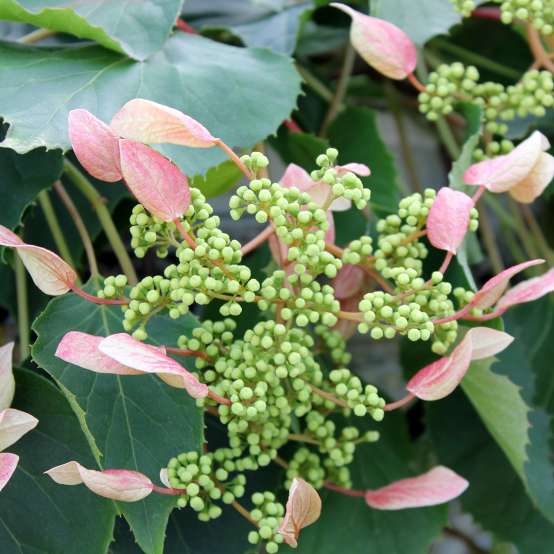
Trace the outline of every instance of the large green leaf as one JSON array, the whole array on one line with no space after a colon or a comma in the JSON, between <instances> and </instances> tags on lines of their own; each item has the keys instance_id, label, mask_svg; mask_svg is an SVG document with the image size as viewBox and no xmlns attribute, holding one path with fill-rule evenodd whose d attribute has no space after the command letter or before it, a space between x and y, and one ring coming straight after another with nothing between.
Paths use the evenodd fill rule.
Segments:
<instances>
[{"instance_id":1,"label":"large green leaf","mask_svg":"<svg viewBox=\"0 0 554 554\"><path fill-rule=\"evenodd\" d=\"M549 545L554 544L554 526L541 515L527 496L523 485L501 450L487 432L477 414L461 392L457 392L443 401L430 403L426 406L427 418L430 431L440 462L452 468L469 480L470 486L461 498L463 508L471 513L484 528L493 532L499 539L513 542L517 547L520 554L536 554L543 551Z\"/></svg>"},{"instance_id":2,"label":"large green leaf","mask_svg":"<svg viewBox=\"0 0 554 554\"><path fill-rule=\"evenodd\" d=\"M246 46L266 47L282 53L291 54L295 48L303 14L312 7L312 2L292 0L272 0L268 2L260 2L256 0L212 0L208 2L201 0L189 0L186 5L185 12L186 19L196 27L204 29L227 29L240 38Z\"/></svg>"},{"instance_id":3,"label":"large green leaf","mask_svg":"<svg viewBox=\"0 0 554 554\"><path fill-rule=\"evenodd\" d=\"M453 3L448 0L419 0L415 2L411 0L371 0L372 15L390 21L406 32L417 45L422 45L433 36L446 33L451 26L461 21L461 16L454 8Z\"/></svg>"},{"instance_id":4,"label":"large green leaf","mask_svg":"<svg viewBox=\"0 0 554 554\"><path fill-rule=\"evenodd\" d=\"M396 211L399 198L399 189L397 183L397 174L393 157L381 138L376 119L376 112L370 109L357 107L345 109L332 124L329 130L329 141L332 146L337 148L340 153L339 162L343 164L351 162L364 163L370 167L372 173L369 177L361 178L365 186L371 190L371 207L380 217Z\"/></svg>"},{"instance_id":5,"label":"large green leaf","mask_svg":"<svg viewBox=\"0 0 554 554\"><path fill-rule=\"evenodd\" d=\"M0 193L2 200L0 207L0 224L12 229L19 224L24 211L35 199L41 190L48 188L60 175L62 171L62 161L60 152L47 152L43 149L36 149L24 155L20 155L9 149L0 149Z\"/></svg>"},{"instance_id":6,"label":"large green leaf","mask_svg":"<svg viewBox=\"0 0 554 554\"><path fill-rule=\"evenodd\" d=\"M105 468L123 468L141 471L156 481L160 470L175 453L199 448L203 434L201 412L197 409L193 400L181 390L169 387L153 376L131 376L124 377L93 373L64 362L53 355L63 334L73 329L104 336L122 331L120 308L91 304L70 293L52 300L33 326L38 337L33 347L33 358L39 366L47 370L61 386L77 415L99 464ZM162 552L167 519L174 505L174 498L152 495L140 502L119 505L130 525L141 548L149 554L158 554ZM153 342L174 345L178 335L190 331L195 325L195 318L189 317L176 323L166 318L153 319L149 327Z\"/></svg>"},{"instance_id":7,"label":"large green leaf","mask_svg":"<svg viewBox=\"0 0 554 554\"><path fill-rule=\"evenodd\" d=\"M45 470L71 460L78 460L85 465L94 467L95 463L74 413L61 393L53 384L37 374L26 371L16 371L17 389L14 407L32 414L39 419L38 427L8 449L17 454L21 457L16 472L0 496L0 551L6 554L68 554L77 550L81 554L102 554L106 552L112 536L116 509L112 502L92 494L83 487L62 487L43 474Z\"/></svg>"},{"instance_id":8,"label":"large green leaf","mask_svg":"<svg viewBox=\"0 0 554 554\"><path fill-rule=\"evenodd\" d=\"M347 552L351 554L427 554L431 543L440 533L446 522L446 506L441 506L430 508L386 512L372 509L367 506L362 498L353 498L326 491L322 493L323 508L321 518L313 525L303 530L299 542L298 553L336 554L338 552ZM409 463L412 453L399 420L402 416L388 416L389 421L384 423L380 441L374 444L359 447L351 469L355 488L359 489L379 487L398 479L414 475Z\"/></svg>"},{"instance_id":9,"label":"large green leaf","mask_svg":"<svg viewBox=\"0 0 554 554\"><path fill-rule=\"evenodd\" d=\"M199 189L208 199L223 194L238 184L243 176L241 171L236 164L229 160L227 160L210 169L203 175L196 175L191 180L191 185Z\"/></svg>"},{"instance_id":10,"label":"large green leaf","mask_svg":"<svg viewBox=\"0 0 554 554\"><path fill-rule=\"evenodd\" d=\"M64 48L32 48L0 42L0 114L10 126L5 140L1 145L23 153L39 146L67 149L69 145L67 133L67 114L72 108L86 108L107 122L125 102L134 97L148 98L179 109L200 121L215 135L234 147L248 147L275 131L281 121L289 116L295 105L299 89L300 79L289 58L266 50L238 48L218 43L202 37L181 33L170 38L162 50L143 62L138 62L96 46ZM226 157L217 149L191 149L173 146L162 149L189 174L201 173Z\"/></svg>"},{"instance_id":11,"label":"large green leaf","mask_svg":"<svg viewBox=\"0 0 554 554\"><path fill-rule=\"evenodd\" d=\"M106 2L102 0L90 0L86 2L78 2L67 0L4 0L0 4L0 19L30 23L37 26L71 34L81 38L90 39L110 49L129 54L133 58L142 60L161 48L168 37L184 0L142 0L138 2Z\"/></svg>"}]
</instances>

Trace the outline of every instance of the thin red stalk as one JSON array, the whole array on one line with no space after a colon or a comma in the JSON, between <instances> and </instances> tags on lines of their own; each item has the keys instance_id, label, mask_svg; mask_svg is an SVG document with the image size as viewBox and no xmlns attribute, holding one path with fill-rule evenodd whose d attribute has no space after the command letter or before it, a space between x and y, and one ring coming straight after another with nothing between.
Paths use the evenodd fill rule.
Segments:
<instances>
[{"instance_id":1,"label":"thin red stalk","mask_svg":"<svg viewBox=\"0 0 554 554\"><path fill-rule=\"evenodd\" d=\"M216 141L216 145L220 147L239 168L248 179L252 179L252 174L240 159L239 157L229 146L219 139Z\"/></svg>"},{"instance_id":2,"label":"thin red stalk","mask_svg":"<svg viewBox=\"0 0 554 554\"><path fill-rule=\"evenodd\" d=\"M107 299L98 297L90 294L86 292L80 288L74 285L69 288L75 293L87 300L96 304L119 305L125 305L129 303L129 299Z\"/></svg>"},{"instance_id":3,"label":"thin red stalk","mask_svg":"<svg viewBox=\"0 0 554 554\"><path fill-rule=\"evenodd\" d=\"M209 398L220 404L231 405L231 401L230 400L219 395L211 390L209 390L208 395Z\"/></svg>"},{"instance_id":4,"label":"thin red stalk","mask_svg":"<svg viewBox=\"0 0 554 554\"><path fill-rule=\"evenodd\" d=\"M426 89L425 85L418 80L416 76L412 73L409 73L407 76L408 81L414 86L414 88L420 92L424 92Z\"/></svg>"},{"instance_id":5,"label":"thin red stalk","mask_svg":"<svg viewBox=\"0 0 554 554\"><path fill-rule=\"evenodd\" d=\"M196 30L183 20L181 18L177 18L176 22L175 24L178 29L184 32L191 34L199 34Z\"/></svg>"},{"instance_id":6,"label":"thin red stalk","mask_svg":"<svg viewBox=\"0 0 554 554\"><path fill-rule=\"evenodd\" d=\"M477 316L466 315L462 318L465 320L478 321L485 321L489 320L494 319L497 317L499 317L504 313L505 309L499 309L497 310L492 312L488 314Z\"/></svg>"},{"instance_id":7,"label":"thin red stalk","mask_svg":"<svg viewBox=\"0 0 554 554\"><path fill-rule=\"evenodd\" d=\"M485 192L486 188L484 185L481 185L477 190L473 196L472 197L473 203L475 206L484 192Z\"/></svg>"},{"instance_id":8,"label":"thin red stalk","mask_svg":"<svg viewBox=\"0 0 554 554\"><path fill-rule=\"evenodd\" d=\"M472 17L495 20L500 20L500 9L495 7L479 7L474 10L471 14Z\"/></svg>"},{"instance_id":9,"label":"thin red stalk","mask_svg":"<svg viewBox=\"0 0 554 554\"><path fill-rule=\"evenodd\" d=\"M442 318L437 319L432 321L435 325L444 323L460 319L464 317L472 308L469 304L466 306L461 310L449 316Z\"/></svg>"},{"instance_id":10,"label":"thin red stalk","mask_svg":"<svg viewBox=\"0 0 554 554\"><path fill-rule=\"evenodd\" d=\"M415 397L412 393L409 393L408 395L403 398L399 400L385 405L384 408L385 411L392 411L404 406L405 405L412 401Z\"/></svg>"},{"instance_id":11,"label":"thin red stalk","mask_svg":"<svg viewBox=\"0 0 554 554\"><path fill-rule=\"evenodd\" d=\"M188 243L191 248L195 249L197 246L196 242L194 240L188 233L178 218L174 219L173 221L184 240Z\"/></svg>"},{"instance_id":12,"label":"thin red stalk","mask_svg":"<svg viewBox=\"0 0 554 554\"><path fill-rule=\"evenodd\" d=\"M453 258L454 254L451 252L447 252L445 258L438 271L443 274L445 273Z\"/></svg>"},{"instance_id":13,"label":"thin red stalk","mask_svg":"<svg viewBox=\"0 0 554 554\"><path fill-rule=\"evenodd\" d=\"M176 496L184 494L187 491L183 489L178 489L161 487L154 485L152 491L160 494L167 495Z\"/></svg>"},{"instance_id":14,"label":"thin red stalk","mask_svg":"<svg viewBox=\"0 0 554 554\"><path fill-rule=\"evenodd\" d=\"M365 497L366 491L347 488L339 486L329 482L325 482L324 487L328 489L346 496L355 497Z\"/></svg>"},{"instance_id":15,"label":"thin red stalk","mask_svg":"<svg viewBox=\"0 0 554 554\"><path fill-rule=\"evenodd\" d=\"M206 353L198 351L183 349L176 348L172 347L165 347L166 352L177 355L182 356L189 356L202 358L208 361L212 360Z\"/></svg>"},{"instance_id":16,"label":"thin red stalk","mask_svg":"<svg viewBox=\"0 0 554 554\"><path fill-rule=\"evenodd\" d=\"M243 255L247 254L256 248L271 236L276 230L271 225L267 227L250 241L241 247L241 254Z\"/></svg>"},{"instance_id":17,"label":"thin red stalk","mask_svg":"<svg viewBox=\"0 0 554 554\"><path fill-rule=\"evenodd\" d=\"M284 120L283 123L292 133L301 133L303 132L299 125L291 118L291 119Z\"/></svg>"}]
</instances>

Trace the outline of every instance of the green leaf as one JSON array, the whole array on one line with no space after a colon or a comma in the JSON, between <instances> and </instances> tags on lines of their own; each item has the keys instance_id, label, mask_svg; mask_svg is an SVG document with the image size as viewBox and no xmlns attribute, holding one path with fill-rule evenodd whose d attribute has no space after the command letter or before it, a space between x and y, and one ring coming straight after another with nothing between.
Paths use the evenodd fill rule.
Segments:
<instances>
[{"instance_id":1,"label":"green leaf","mask_svg":"<svg viewBox=\"0 0 554 554\"><path fill-rule=\"evenodd\" d=\"M213 0L207 3L203 0L194 0L186 2L186 19L195 26L206 30L213 29L227 29L240 38L246 46L261 47L269 48L275 51L290 54L294 51L296 44L303 14L312 8L312 2L298 2L294 0L280 0L262 3L255 0Z\"/></svg>"},{"instance_id":2,"label":"green leaf","mask_svg":"<svg viewBox=\"0 0 554 554\"><path fill-rule=\"evenodd\" d=\"M223 194L238 184L244 175L234 162L228 160L210 169L203 175L195 175L192 179L190 184L200 190L208 199Z\"/></svg>"},{"instance_id":3,"label":"green leaf","mask_svg":"<svg viewBox=\"0 0 554 554\"><path fill-rule=\"evenodd\" d=\"M415 2L411 0L371 0L371 15L387 20L396 25L406 32L417 45L422 45L435 35L447 33L451 26L461 21L462 17L454 8L453 4L448 0L419 0Z\"/></svg>"},{"instance_id":4,"label":"green leaf","mask_svg":"<svg viewBox=\"0 0 554 554\"><path fill-rule=\"evenodd\" d=\"M465 477L471 483L468 489L460 498L463 508L472 514L479 524L496 535L499 539L512 542L516 545L520 554L536 554L544 550L545 545L554 544L554 526L541 515L527 496L523 485L501 450L496 444L483 425L477 414L459 390L445 400L426 404L427 421L435 449L440 461Z\"/></svg>"},{"instance_id":5,"label":"green leaf","mask_svg":"<svg viewBox=\"0 0 554 554\"><path fill-rule=\"evenodd\" d=\"M32 326L38 337L32 349L34 361L52 376L60 386L80 420L84 432L99 464L104 468L121 468L141 471L157 482L160 469L166 465L170 457L181 451L199 449L202 437L202 416L193 399L180 389L171 388L154 376L116 376L91 372L66 363L53 355L63 335L71 329L104 336L121 331L121 308L102 305L92 305L74 294L54 298ZM148 554L162 554L167 519L175 503L174 498L154 494L139 502L118 504L120 509L128 521L141 548ZM177 322L161 317L153 318L149 326L149 332L153 343L174 345L179 335L190 331L195 325L195 319L190 316Z\"/></svg>"},{"instance_id":6,"label":"green leaf","mask_svg":"<svg viewBox=\"0 0 554 554\"><path fill-rule=\"evenodd\" d=\"M393 157L381 138L376 119L376 112L367 108L356 107L344 109L329 128L329 141L331 146L336 147L339 151L339 163L344 164L351 162L364 163L370 167L372 174L368 177L361 178L365 186L371 190L371 206L378 216L383 216L396 212L399 198L399 188L397 184L397 174Z\"/></svg>"},{"instance_id":7,"label":"green leaf","mask_svg":"<svg viewBox=\"0 0 554 554\"><path fill-rule=\"evenodd\" d=\"M315 160L317 156L325 152L329 145L328 141L309 133L291 133L285 127L281 127L276 137L270 139L271 144L276 148L285 164L294 163L300 166L309 172L313 171L316 167Z\"/></svg>"},{"instance_id":8,"label":"green leaf","mask_svg":"<svg viewBox=\"0 0 554 554\"><path fill-rule=\"evenodd\" d=\"M9 448L10 452L18 454L20 459L16 472L0 496L1 525L0 530L0 551L7 553L34 554L39 552L57 554L74 552L77 547L80 554L96 554L105 553L111 540L115 517L115 505L110 501L95 495L82 486L70 487L58 485L45 475L43 471L71 460L78 460L86 466L94 466L94 461L75 415L61 393L53 384L37 374L27 371L16 371L17 391L14 407L26 411L40 420L38 426Z\"/></svg>"},{"instance_id":9,"label":"green leaf","mask_svg":"<svg viewBox=\"0 0 554 554\"><path fill-rule=\"evenodd\" d=\"M5 226L12 229L19 225L24 212L29 205L34 202L39 193L50 186L62 173L62 158L60 152L47 152L43 149L36 149L24 155L20 155L9 149L0 149L0 166L1 170L0 187L0 193L2 200L0 207L0 222Z\"/></svg>"},{"instance_id":10,"label":"green leaf","mask_svg":"<svg viewBox=\"0 0 554 554\"><path fill-rule=\"evenodd\" d=\"M206 126L210 131L233 147L249 147L272 133L294 108L299 91L300 79L289 58L266 50L238 48L218 43L202 37L181 33L170 38L162 50L143 62L136 62L96 46L35 48L0 42L0 114L10 126L5 140L1 145L23 153L39 146L68 149L67 118L69 110L80 107L88 109L107 122L125 102L136 97L144 97L180 109ZM202 173L226 158L219 149L193 149L165 145L161 150L180 165L188 175Z\"/></svg>"},{"instance_id":11,"label":"green leaf","mask_svg":"<svg viewBox=\"0 0 554 554\"><path fill-rule=\"evenodd\" d=\"M323 512L320 518L316 523L301 532L297 553L335 554L342 551L351 554L427 554L431 543L440 533L446 522L446 506L398 511L380 511L369 508L362 498L353 498L327 491L322 491ZM388 416L383 426L381 439L376 444L359 446L351 468L355 489L376 488L398 479L408 477L414 474L409 464L412 453L399 416Z\"/></svg>"},{"instance_id":12,"label":"green leaf","mask_svg":"<svg viewBox=\"0 0 554 554\"><path fill-rule=\"evenodd\" d=\"M106 2L102 0L90 0L86 2L77 2L66 0L4 0L0 5L0 19L29 23L41 27L74 35L81 38L90 39L110 49L128 54L135 59L143 60L161 48L168 37L180 11L183 0L143 0L139 2Z\"/></svg>"}]
</instances>

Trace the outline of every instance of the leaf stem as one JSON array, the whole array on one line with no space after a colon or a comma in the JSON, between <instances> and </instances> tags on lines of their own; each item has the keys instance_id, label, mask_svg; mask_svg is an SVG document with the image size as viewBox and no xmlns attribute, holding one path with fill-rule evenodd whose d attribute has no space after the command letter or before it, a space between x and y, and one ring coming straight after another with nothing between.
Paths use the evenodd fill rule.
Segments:
<instances>
[{"instance_id":1,"label":"leaf stem","mask_svg":"<svg viewBox=\"0 0 554 554\"><path fill-rule=\"evenodd\" d=\"M92 242L85 225L74 203L63 185L60 181L56 181L53 186L66 208L76 227L79 234L85 250L92 278L97 280L99 276L99 270Z\"/></svg>"},{"instance_id":2,"label":"leaf stem","mask_svg":"<svg viewBox=\"0 0 554 554\"><path fill-rule=\"evenodd\" d=\"M554 62L551 60L542 43L541 38L539 33L532 23L528 23L526 27L528 42L533 55L536 61L542 67L549 70L552 73L554 73Z\"/></svg>"},{"instance_id":3,"label":"leaf stem","mask_svg":"<svg viewBox=\"0 0 554 554\"><path fill-rule=\"evenodd\" d=\"M362 490L357 490L339 486L330 482L325 482L323 486L328 489L343 495L353 497L364 497L366 491Z\"/></svg>"},{"instance_id":4,"label":"leaf stem","mask_svg":"<svg viewBox=\"0 0 554 554\"><path fill-rule=\"evenodd\" d=\"M495 273L497 274L504 270L504 264L498 247L489 215L486 209L482 209L479 214L479 226L483 240L484 245L486 250L492 267Z\"/></svg>"},{"instance_id":5,"label":"leaf stem","mask_svg":"<svg viewBox=\"0 0 554 554\"><path fill-rule=\"evenodd\" d=\"M228 156L249 180L253 178L252 174L240 159L240 157L225 143L218 138L216 145L220 147Z\"/></svg>"},{"instance_id":6,"label":"leaf stem","mask_svg":"<svg viewBox=\"0 0 554 554\"><path fill-rule=\"evenodd\" d=\"M260 233L251 240L241 247L241 254L245 255L252 251L265 241L275 232L275 228L271 225L267 227Z\"/></svg>"},{"instance_id":7,"label":"leaf stem","mask_svg":"<svg viewBox=\"0 0 554 554\"><path fill-rule=\"evenodd\" d=\"M136 273L131 260L121 239L115 226L109 211L105 205L104 200L96 189L77 167L65 158L64 163L64 171L70 180L90 202L97 215L99 220L122 269L126 276L130 285L135 285L138 281Z\"/></svg>"},{"instance_id":8,"label":"leaf stem","mask_svg":"<svg viewBox=\"0 0 554 554\"><path fill-rule=\"evenodd\" d=\"M82 289L76 286L70 286L71 290L76 294L80 296L86 300L96 304L109 305L127 305L130 301L127 299L111 299L101 298L90 294L86 292Z\"/></svg>"},{"instance_id":9,"label":"leaf stem","mask_svg":"<svg viewBox=\"0 0 554 554\"><path fill-rule=\"evenodd\" d=\"M332 102L333 98L333 94L331 90L321 81L306 68L296 63L296 68L307 85L323 99L330 103Z\"/></svg>"},{"instance_id":10,"label":"leaf stem","mask_svg":"<svg viewBox=\"0 0 554 554\"><path fill-rule=\"evenodd\" d=\"M444 117L439 117L436 122L436 125L439 136L449 155L452 160L458 159L461 153L461 150L453 133L448 123Z\"/></svg>"},{"instance_id":11,"label":"leaf stem","mask_svg":"<svg viewBox=\"0 0 554 554\"><path fill-rule=\"evenodd\" d=\"M19 38L18 41L23 44L33 44L56 34L56 31L48 29L44 29L40 28L33 31Z\"/></svg>"},{"instance_id":12,"label":"leaf stem","mask_svg":"<svg viewBox=\"0 0 554 554\"><path fill-rule=\"evenodd\" d=\"M410 393L401 399L391 403L387 403L384 407L384 411L392 411L404 406L412 401L415 397L412 393Z\"/></svg>"},{"instance_id":13,"label":"leaf stem","mask_svg":"<svg viewBox=\"0 0 554 554\"><path fill-rule=\"evenodd\" d=\"M53 206L47 191L43 190L38 195L38 200L57 248L62 258L75 269L75 265L66 241Z\"/></svg>"},{"instance_id":14,"label":"leaf stem","mask_svg":"<svg viewBox=\"0 0 554 554\"><path fill-rule=\"evenodd\" d=\"M343 106L343 102L348 88L348 84L352 73L356 57L356 53L349 40L346 47L346 48L339 78L337 82L336 88L328 110L324 118L319 135L321 137L325 137L331 123L332 123Z\"/></svg>"},{"instance_id":15,"label":"leaf stem","mask_svg":"<svg viewBox=\"0 0 554 554\"><path fill-rule=\"evenodd\" d=\"M27 281L26 272L23 264L19 256L15 256L15 263L16 292L17 300L17 318L20 346L20 361L25 360L29 356L30 333Z\"/></svg>"},{"instance_id":16,"label":"leaf stem","mask_svg":"<svg viewBox=\"0 0 554 554\"><path fill-rule=\"evenodd\" d=\"M343 400L336 398L333 394L326 392L312 384L309 385L312 391L317 395L325 399L330 401L339 406L345 408L349 408L348 404Z\"/></svg>"}]
</instances>

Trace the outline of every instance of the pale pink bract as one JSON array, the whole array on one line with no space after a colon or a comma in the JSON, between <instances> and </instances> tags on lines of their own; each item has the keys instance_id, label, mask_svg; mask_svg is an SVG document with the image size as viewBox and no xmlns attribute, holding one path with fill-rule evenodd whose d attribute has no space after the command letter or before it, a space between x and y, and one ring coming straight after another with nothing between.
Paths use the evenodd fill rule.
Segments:
<instances>
[{"instance_id":1,"label":"pale pink bract","mask_svg":"<svg viewBox=\"0 0 554 554\"><path fill-rule=\"evenodd\" d=\"M15 391L15 382L12 365L12 359L14 344L14 342L10 342L0 347L0 411L10 407Z\"/></svg>"}]
</instances>

